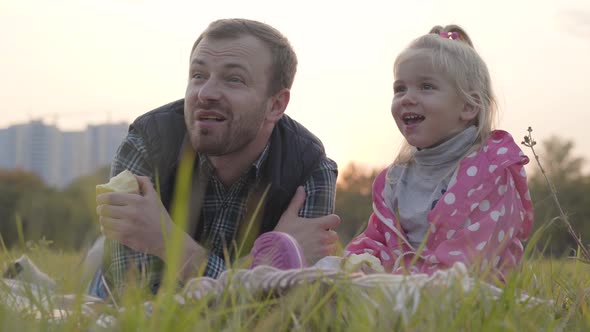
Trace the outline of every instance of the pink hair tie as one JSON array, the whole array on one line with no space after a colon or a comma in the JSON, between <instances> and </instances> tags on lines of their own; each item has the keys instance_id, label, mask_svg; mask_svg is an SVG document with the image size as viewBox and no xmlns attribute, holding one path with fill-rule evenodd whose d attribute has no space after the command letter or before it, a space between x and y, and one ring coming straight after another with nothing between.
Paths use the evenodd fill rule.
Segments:
<instances>
[{"instance_id":1,"label":"pink hair tie","mask_svg":"<svg viewBox=\"0 0 590 332\"><path fill-rule=\"evenodd\" d=\"M455 40L459 39L459 34L456 32L443 32L439 33L440 36L447 39Z\"/></svg>"}]
</instances>

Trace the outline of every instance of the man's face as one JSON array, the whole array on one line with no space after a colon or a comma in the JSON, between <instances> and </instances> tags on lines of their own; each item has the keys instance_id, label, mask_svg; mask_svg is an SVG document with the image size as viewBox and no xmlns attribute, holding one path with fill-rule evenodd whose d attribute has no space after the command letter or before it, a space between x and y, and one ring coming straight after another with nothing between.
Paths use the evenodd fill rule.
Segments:
<instances>
[{"instance_id":1,"label":"man's face","mask_svg":"<svg viewBox=\"0 0 590 332\"><path fill-rule=\"evenodd\" d=\"M253 36L246 36L230 39L203 39L192 52L189 73L189 80L186 91L184 115L191 142L196 151L213 156L223 156L241 150L257 138L265 121L271 102L268 93L271 63L271 53L267 46Z\"/></svg>"}]
</instances>

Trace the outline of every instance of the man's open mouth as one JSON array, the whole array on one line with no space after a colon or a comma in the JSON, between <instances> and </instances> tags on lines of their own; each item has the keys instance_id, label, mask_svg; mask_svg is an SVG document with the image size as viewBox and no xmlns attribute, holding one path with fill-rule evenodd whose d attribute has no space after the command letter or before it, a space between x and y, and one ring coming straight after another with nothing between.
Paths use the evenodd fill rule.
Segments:
<instances>
[{"instance_id":1,"label":"man's open mouth","mask_svg":"<svg viewBox=\"0 0 590 332\"><path fill-rule=\"evenodd\" d=\"M213 121L220 122L225 120L225 118L220 116L208 115L202 115L204 116L199 116L198 119L200 121Z\"/></svg>"}]
</instances>

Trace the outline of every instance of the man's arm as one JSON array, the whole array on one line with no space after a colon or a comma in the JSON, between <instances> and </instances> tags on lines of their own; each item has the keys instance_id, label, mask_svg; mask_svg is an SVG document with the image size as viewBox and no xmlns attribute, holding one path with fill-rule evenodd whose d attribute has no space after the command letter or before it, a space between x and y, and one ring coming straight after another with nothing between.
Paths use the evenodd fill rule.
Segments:
<instances>
[{"instance_id":1,"label":"man's arm","mask_svg":"<svg viewBox=\"0 0 590 332\"><path fill-rule=\"evenodd\" d=\"M120 292L124 287L125 275L129 268L137 268L142 277L142 281L155 290L154 286L158 285L162 276L163 262L166 256L161 229L162 220L170 231L175 228L152 185L154 178L153 168L148 161L148 154L144 143L141 137L131 131L121 145L113 162L111 170L111 177L126 169L137 175L146 177L138 177L143 196L133 196L117 193L102 194L97 197L97 210L107 238L105 245L105 260L104 265L105 276L110 285ZM178 274L179 279L183 281L194 275L198 268L207 261L206 274L214 273L217 269L222 270L224 264L222 259L214 255L208 255L205 249L196 243L188 234L183 233L184 243L181 259L181 268Z\"/></svg>"},{"instance_id":2,"label":"man's arm","mask_svg":"<svg viewBox=\"0 0 590 332\"><path fill-rule=\"evenodd\" d=\"M125 273L135 262L135 267L147 273L145 281L150 285L160 279L160 274L154 267L161 264L156 257L137 252L113 239L105 238L103 266L104 275L109 285L114 287L117 291L121 291L125 280ZM111 165L110 177L114 177L125 169L127 169L136 175L154 177L153 169L147 160L148 153L141 137L137 135L133 132L129 132L119 147Z\"/></svg>"},{"instance_id":3,"label":"man's arm","mask_svg":"<svg viewBox=\"0 0 590 332\"><path fill-rule=\"evenodd\" d=\"M320 162L304 185L306 200L298 214L301 218L316 218L326 216L334 213L336 190L337 172L337 164L329 158L325 157Z\"/></svg>"},{"instance_id":4,"label":"man's arm","mask_svg":"<svg viewBox=\"0 0 590 332\"><path fill-rule=\"evenodd\" d=\"M340 224L340 219L337 215L333 214L335 202L337 171L337 163L325 157L318 165L304 185L297 190L287 209L283 214L274 230L287 233L293 236L301 246L308 263L313 264L323 257L336 254L339 237L333 229Z\"/></svg>"}]
</instances>

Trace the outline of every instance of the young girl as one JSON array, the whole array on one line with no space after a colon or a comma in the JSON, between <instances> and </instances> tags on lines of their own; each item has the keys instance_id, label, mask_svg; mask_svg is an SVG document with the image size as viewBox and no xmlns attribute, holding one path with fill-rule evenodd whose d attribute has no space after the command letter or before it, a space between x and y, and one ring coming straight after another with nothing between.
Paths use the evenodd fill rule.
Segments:
<instances>
[{"instance_id":1,"label":"young girl","mask_svg":"<svg viewBox=\"0 0 590 332\"><path fill-rule=\"evenodd\" d=\"M394 65L394 94L391 111L398 128L406 140L395 161L378 175L373 186L373 213L370 217L367 228L346 247L346 255L368 253L378 258L386 271L431 274L437 270L451 267L457 261L469 266L476 266L504 280L505 274L519 263L523 252L523 242L530 234L533 220L533 211L523 165L529 161L507 132L492 129L496 106L487 66L475 50L466 32L458 26L434 27L429 33L413 41L396 59Z\"/></svg>"}]
</instances>

